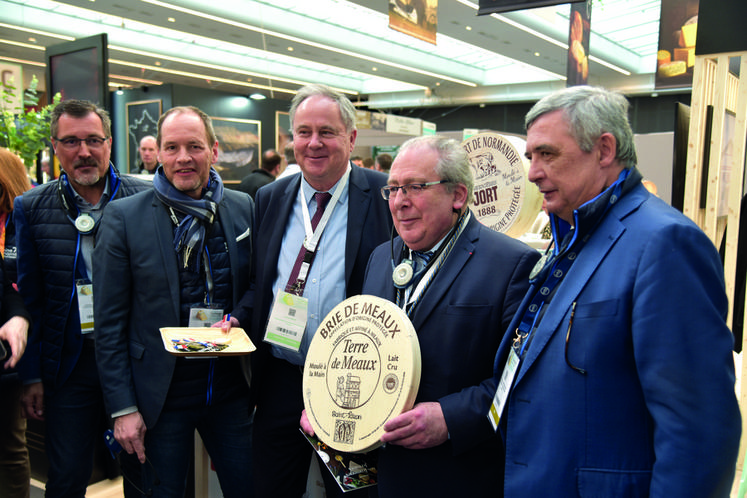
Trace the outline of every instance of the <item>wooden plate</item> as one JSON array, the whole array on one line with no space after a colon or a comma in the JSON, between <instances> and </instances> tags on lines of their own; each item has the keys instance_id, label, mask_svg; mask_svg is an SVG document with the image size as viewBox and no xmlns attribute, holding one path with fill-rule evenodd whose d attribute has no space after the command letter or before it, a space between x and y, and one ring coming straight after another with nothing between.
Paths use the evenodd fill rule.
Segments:
<instances>
[{"instance_id":1,"label":"wooden plate","mask_svg":"<svg viewBox=\"0 0 747 498\"><path fill-rule=\"evenodd\" d=\"M349 297L333 309L318 328L311 342L305 364L303 380L303 397L308 418L318 438L327 445L339 451L356 453L369 451L379 446L384 424L389 420L412 407L419 387L421 368L420 348L415 330L406 314L392 302L370 295Z\"/></svg>"},{"instance_id":2,"label":"wooden plate","mask_svg":"<svg viewBox=\"0 0 747 498\"><path fill-rule=\"evenodd\" d=\"M256 347L251 341L242 328L236 327L232 327L227 337L220 328L174 327L165 327L160 329L162 339L166 350L173 355L183 357L204 357L225 356L244 355L256 350ZM174 348L174 340L190 339L198 342L207 341L225 342L228 338L228 346L224 349L220 351L181 351Z\"/></svg>"}]
</instances>

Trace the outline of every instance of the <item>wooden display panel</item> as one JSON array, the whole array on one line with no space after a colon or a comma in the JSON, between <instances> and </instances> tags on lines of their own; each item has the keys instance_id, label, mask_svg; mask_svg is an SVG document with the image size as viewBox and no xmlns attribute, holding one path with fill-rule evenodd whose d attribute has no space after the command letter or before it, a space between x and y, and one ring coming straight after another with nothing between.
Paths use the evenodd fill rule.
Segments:
<instances>
[{"instance_id":1,"label":"wooden display panel","mask_svg":"<svg viewBox=\"0 0 747 498\"><path fill-rule=\"evenodd\" d=\"M700 226L717 247L724 246L724 267L726 292L729 299L729 313L727 323L731 324L734 310L733 296L735 287L741 200L744 196L745 147L747 142L747 52L730 53L696 56L694 72L683 212ZM739 403L743 416L743 435L737 467L737 482L740 478L744 462L747 407L747 384L743 381L747 376L747 363L741 361L741 369L737 371ZM730 60L740 57L739 76L729 71ZM709 106L713 108L711 127L707 130L706 119ZM701 209L701 191L705 192L705 207ZM718 209L722 199L726 199L726 209ZM742 341L742 351L747 345L744 335ZM708 158L704 157L705 148L709 148ZM709 144L704 143L710 131ZM703 167L707 158L707 174ZM742 327L747 330L747 319ZM741 244L747 244L747 240L742 240ZM700 184L706 182L705 188Z\"/></svg>"}]
</instances>

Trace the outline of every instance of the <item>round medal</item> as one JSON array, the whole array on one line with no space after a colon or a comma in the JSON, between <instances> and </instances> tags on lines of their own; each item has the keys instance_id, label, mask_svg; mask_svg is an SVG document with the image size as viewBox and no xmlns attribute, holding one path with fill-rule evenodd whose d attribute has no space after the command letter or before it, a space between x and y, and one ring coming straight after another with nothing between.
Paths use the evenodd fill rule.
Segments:
<instances>
[{"instance_id":1,"label":"round medal","mask_svg":"<svg viewBox=\"0 0 747 498\"><path fill-rule=\"evenodd\" d=\"M551 256L551 252L546 252L537 262L533 268L530 273L529 280L535 279L542 270Z\"/></svg>"},{"instance_id":2,"label":"round medal","mask_svg":"<svg viewBox=\"0 0 747 498\"><path fill-rule=\"evenodd\" d=\"M87 213L83 213L78 216L75 220L75 226L77 230L81 233L86 234L90 232L95 226L95 222L93 218Z\"/></svg>"},{"instance_id":3,"label":"round medal","mask_svg":"<svg viewBox=\"0 0 747 498\"><path fill-rule=\"evenodd\" d=\"M414 273L412 260L405 259L394 269L392 277L394 282L395 287L399 288L403 288L407 286L411 281Z\"/></svg>"}]
</instances>

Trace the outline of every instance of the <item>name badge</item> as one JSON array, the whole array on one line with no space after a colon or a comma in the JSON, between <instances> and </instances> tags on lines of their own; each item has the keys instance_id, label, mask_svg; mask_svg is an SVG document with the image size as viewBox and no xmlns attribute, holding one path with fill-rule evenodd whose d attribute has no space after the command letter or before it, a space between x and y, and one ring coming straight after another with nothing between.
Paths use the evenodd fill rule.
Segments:
<instances>
[{"instance_id":1,"label":"name badge","mask_svg":"<svg viewBox=\"0 0 747 498\"><path fill-rule=\"evenodd\" d=\"M76 281L76 289L78 301L79 313L81 328L81 334L91 334L94 330L93 294L92 287L92 283L86 279L81 279Z\"/></svg>"},{"instance_id":2,"label":"name badge","mask_svg":"<svg viewBox=\"0 0 747 498\"><path fill-rule=\"evenodd\" d=\"M206 306L204 307L195 307L190 309L189 320L188 326L200 328L210 327L215 323L223 319L223 308L214 308Z\"/></svg>"},{"instance_id":3,"label":"name badge","mask_svg":"<svg viewBox=\"0 0 747 498\"><path fill-rule=\"evenodd\" d=\"M512 347L502 373L501 378L488 414L488 417L495 431L497 431L501 416L507 400L513 380L517 371L520 359L513 347Z\"/></svg>"},{"instance_id":4,"label":"name badge","mask_svg":"<svg viewBox=\"0 0 747 498\"><path fill-rule=\"evenodd\" d=\"M275 297L265 333L264 341L298 353L306 328L308 304L308 299L278 289Z\"/></svg>"}]
</instances>

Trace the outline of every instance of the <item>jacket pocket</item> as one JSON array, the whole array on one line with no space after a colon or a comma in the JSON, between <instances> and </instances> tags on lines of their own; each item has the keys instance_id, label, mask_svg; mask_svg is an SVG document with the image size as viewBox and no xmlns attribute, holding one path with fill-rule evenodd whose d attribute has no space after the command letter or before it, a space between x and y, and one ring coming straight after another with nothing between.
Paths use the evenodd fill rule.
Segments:
<instances>
[{"instance_id":1,"label":"jacket pocket","mask_svg":"<svg viewBox=\"0 0 747 498\"><path fill-rule=\"evenodd\" d=\"M617 315L619 308L620 308L618 299L592 302L578 302L575 313L575 318L579 319L584 318L607 317Z\"/></svg>"},{"instance_id":2,"label":"jacket pocket","mask_svg":"<svg viewBox=\"0 0 747 498\"><path fill-rule=\"evenodd\" d=\"M651 470L645 470L636 471L632 470L597 469L582 468L577 471L579 496L583 498L606 498L610 497L625 498L648 497L651 479Z\"/></svg>"},{"instance_id":3,"label":"jacket pocket","mask_svg":"<svg viewBox=\"0 0 747 498\"><path fill-rule=\"evenodd\" d=\"M470 316L483 316L489 314L493 308L488 304L452 304L447 306L444 312L447 315Z\"/></svg>"},{"instance_id":4,"label":"jacket pocket","mask_svg":"<svg viewBox=\"0 0 747 498\"><path fill-rule=\"evenodd\" d=\"M132 358L140 360L143 356L145 351L145 346L137 342L130 342L129 349L129 354Z\"/></svg>"}]
</instances>

